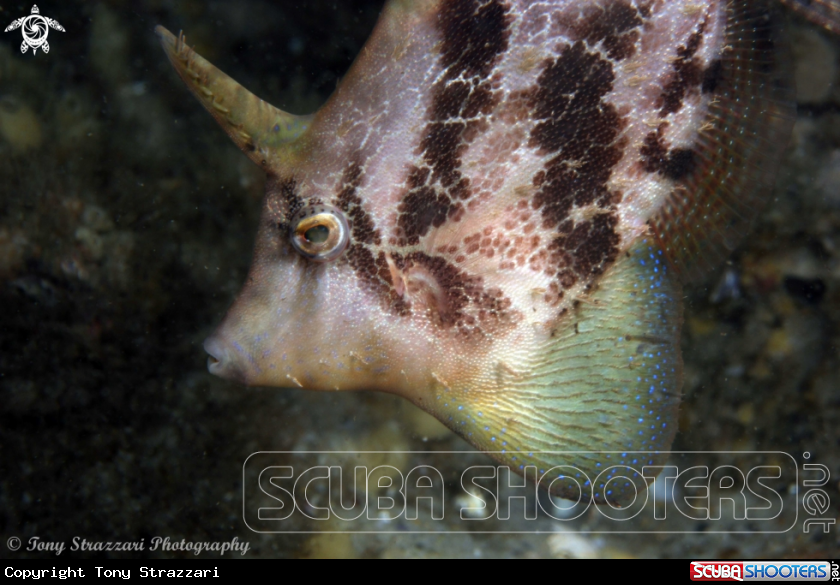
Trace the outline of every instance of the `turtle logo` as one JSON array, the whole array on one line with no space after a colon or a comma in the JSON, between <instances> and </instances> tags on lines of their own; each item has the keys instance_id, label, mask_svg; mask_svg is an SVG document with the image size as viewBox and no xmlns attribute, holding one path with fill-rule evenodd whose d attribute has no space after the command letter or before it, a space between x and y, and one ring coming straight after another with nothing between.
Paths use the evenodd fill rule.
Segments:
<instances>
[{"instance_id":1,"label":"turtle logo","mask_svg":"<svg viewBox=\"0 0 840 585\"><path fill-rule=\"evenodd\" d=\"M20 18L14 21L6 28L4 32L8 32L22 27L23 41L21 48L21 52L26 53L28 48L32 47L34 55L40 47L44 53L49 53L49 45L47 41L49 27L65 33L65 30L57 21L44 16L41 16L37 5L33 5L30 16Z\"/></svg>"}]
</instances>

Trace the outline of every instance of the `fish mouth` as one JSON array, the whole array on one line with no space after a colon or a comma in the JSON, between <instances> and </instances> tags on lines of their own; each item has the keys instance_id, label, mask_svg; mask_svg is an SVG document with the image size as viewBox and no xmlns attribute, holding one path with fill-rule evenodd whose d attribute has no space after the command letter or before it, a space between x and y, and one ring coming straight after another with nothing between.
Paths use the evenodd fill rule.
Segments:
<instances>
[{"instance_id":1,"label":"fish mouth","mask_svg":"<svg viewBox=\"0 0 840 585\"><path fill-rule=\"evenodd\" d=\"M222 339L219 336L215 335L206 339L203 344L203 348L208 353L207 365L208 371L213 374L222 378L243 383L247 383L246 378L234 355L231 347Z\"/></svg>"}]
</instances>

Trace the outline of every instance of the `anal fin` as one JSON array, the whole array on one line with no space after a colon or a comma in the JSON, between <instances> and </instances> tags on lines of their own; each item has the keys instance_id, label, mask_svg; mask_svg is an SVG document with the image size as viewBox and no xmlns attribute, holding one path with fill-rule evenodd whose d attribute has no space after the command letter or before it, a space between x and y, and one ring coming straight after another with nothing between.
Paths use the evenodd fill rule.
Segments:
<instances>
[{"instance_id":1,"label":"anal fin","mask_svg":"<svg viewBox=\"0 0 840 585\"><path fill-rule=\"evenodd\" d=\"M660 465L675 433L682 378L682 366L679 348L682 315L681 284L654 241L638 242L603 275L589 302L579 304L574 314L560 321L561 327L526 364L519 364L516 373L502 376L504 383L494 390L476 390L448 396L448 411L437 415L468 441L521 474L530 466L536 466L540 482L555 494L568 498L620 505L647 483L641 477L643 465ZM631 487L617 477L638 472Z\"/></svg>"}]
</instances>

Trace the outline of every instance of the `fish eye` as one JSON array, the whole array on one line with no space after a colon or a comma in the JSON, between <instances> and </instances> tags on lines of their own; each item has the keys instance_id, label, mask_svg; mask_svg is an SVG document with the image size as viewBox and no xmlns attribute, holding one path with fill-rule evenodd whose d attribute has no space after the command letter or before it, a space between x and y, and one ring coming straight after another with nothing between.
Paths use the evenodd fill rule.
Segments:
<instances>
[{"instance_id":1,"label":"fish eye","mask_svg":"<svg viewBox=\"0 0 840 585\"><path fill-rule=\"evenodd\" d=\"M297 213L290 224L291 228L290 235L291 242L295 249L305 258L318 262L326 262L336 259L346 248L349 242L349 228L346 220L342 212L334 207L323 205L306 207Z\"/></svg>"}]
</instances>

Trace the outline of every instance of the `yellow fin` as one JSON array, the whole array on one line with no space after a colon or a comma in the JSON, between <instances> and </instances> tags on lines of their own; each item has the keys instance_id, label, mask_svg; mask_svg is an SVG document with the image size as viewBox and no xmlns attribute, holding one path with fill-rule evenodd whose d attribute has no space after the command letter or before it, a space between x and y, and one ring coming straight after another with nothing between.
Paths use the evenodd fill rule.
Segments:
<instances>
[{"instance_id":1,"label":"yellow fin","mask_svg":"<svg viewBox=\"0 0 840 585\"><path fill-rule=\"evenodd\" d=\"M479 389L448 393L438 399L434 413L469 442L520 473L534 465L541 485L566 498L622 505L647 483L641 476L645 465L661 465L675 435L682 380L682 365L679 346L682 317L681 284L655 243L642 241L620 256L601 280L587 303L580 303L573 313L561 319L561 326L545 344L544 351L531 357L530 370L503 376L504 380L493 390ZM616 479L623 475L630 477L628 481Z\"/></svg>"}]
</instances>

